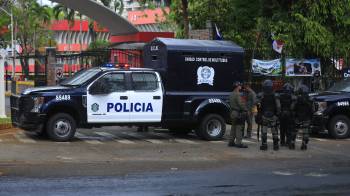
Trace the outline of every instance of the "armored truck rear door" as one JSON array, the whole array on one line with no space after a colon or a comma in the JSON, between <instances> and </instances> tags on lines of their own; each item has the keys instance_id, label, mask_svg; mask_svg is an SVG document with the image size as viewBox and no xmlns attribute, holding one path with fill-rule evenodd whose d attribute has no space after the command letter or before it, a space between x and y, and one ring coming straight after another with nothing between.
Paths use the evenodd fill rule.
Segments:
<instances>
[{"instance_id":1,"label":"armored truck rear door","mask_svg":"<svg viewBox=\"0 0 350 196\"><path fill-rule=\"evenodd\" d=\"M131 75L132 91L130 91L130 104L133 109L130 112L130 122L159 122L161 121L163 101L163 92L161 82L158 77L156 73L152 72L132 72Z\"/></svg>"},{"instance_id":2,"label":"armored truck rear door","mask_svg":"<svg viewBox=\"0 0 350 196\"><path fill-rule=\"evenodd\" d=\"M129 92L126 87L126 77L125 73L117 72L119 73L109 73L105 75L98 79L106 84L109 89L109 93L105 94L92 95L87 92L87 115L88 123L120 123L129 122L130 114L128 110L130 102L129 99Z\"/></svg>"}]
</instances>

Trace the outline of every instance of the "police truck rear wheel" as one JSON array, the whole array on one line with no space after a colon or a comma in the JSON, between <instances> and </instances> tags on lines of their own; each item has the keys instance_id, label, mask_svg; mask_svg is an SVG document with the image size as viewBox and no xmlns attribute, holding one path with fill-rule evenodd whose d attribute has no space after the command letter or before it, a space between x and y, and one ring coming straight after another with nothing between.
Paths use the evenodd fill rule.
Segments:
<instances>
[{"instance_id":1,"label":"police truck rear wheel","mask_svg":"<svg viewBox=\"0 0 350 196\"><path fill-rule=\"evenodd\" d=\"M63 142L68 141L73 138L76 130L76 123L74 119L68 114L62 113L58 113L49 118L48 122L47 123L47 133L50 139L55 140L53 141Z\"/></svg>"},{"instance_id":2,"label":"police truck rear wheel","mask_svg":"<svg viewBox=\"0 0 350 196\"><path fill-rule=\"evenodd\" d=\"M198 136L206 140L220 140L224 136L226 128L226 124L225 121L222 116L215 114L209 114L202 118L202 119L196 131L197 136Z\"/></svg>"},{"instance_id":3,"label":"police truck rear wheel","mask_svg":"<svg viewBox=\"0 0 350 196\"><path fill-rule=\"evenodd\" d=\"M335 138L338 139L342 139L347 138L350 134L350 120L347 116L341 115L336 115L338 116L334 116L330 121L328 129L330 135Z\"/></svg>"}]
</instances>

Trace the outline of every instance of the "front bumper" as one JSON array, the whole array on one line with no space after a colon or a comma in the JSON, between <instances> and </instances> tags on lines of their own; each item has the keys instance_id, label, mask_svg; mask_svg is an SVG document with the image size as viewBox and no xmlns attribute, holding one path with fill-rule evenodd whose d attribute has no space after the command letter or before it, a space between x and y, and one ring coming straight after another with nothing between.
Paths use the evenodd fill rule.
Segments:
<instances>
[{"instance_id":1,"label":"front bumper","mask_svg":"<svg viewBox=\"0 0 350 196\"><path fill-rule=\"evenodd\" d=\"M329 116L325 115L321 114L323 115L318 115L314 114L312 119L311 126L313 131L317 132L321 132L325 130L326 128L327 130L328 119L329 121Z\"/></svg>"},{"instance_id":2,"label":"front bumper","mask_svg":"<svg viewBox=\"0 0 350 196\"><path fill-rule=\"evenodd\" d=\"M12 95L10 100L11 104L11 118L12 124L14 127L18 127L27 131L41 131L43 127L46 118L46 114L37 113L28 111L28 105L31 103L26 102L26 99L22 97L16 95Z\"/></svg>"}]
</instances>

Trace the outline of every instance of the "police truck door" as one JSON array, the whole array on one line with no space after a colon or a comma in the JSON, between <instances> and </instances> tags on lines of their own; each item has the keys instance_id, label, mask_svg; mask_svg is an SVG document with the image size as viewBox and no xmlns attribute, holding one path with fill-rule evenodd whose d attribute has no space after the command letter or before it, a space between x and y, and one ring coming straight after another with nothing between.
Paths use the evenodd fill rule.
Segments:
<instances>
[{"instance_id":1,"label":"police truck door","mask_svg":"<svg viewBox=\"0 0 350 196\"><path fill-rule=\"evenodd\" d=\"M129 122L130 116L128 109L130 103L129 98L129 93L126 87L125 73L109 73L103 76L96 81L95 82L99 81L104 83L107 87L109 92L104 94L91 95L88 90L87 97L87 118L89 123L112 123Z\"/></svg>"},{"instance_id":2,"label":"police truck door","mask_svg":"<svg viewBox=\"0 0 350 196\"><path fill-rule=\"evenodd\" d=\"M159 77L156 73L152 72L132 72L131 75L132 91L130 91L130 104L133 109L131 110L130 115L130 122L161 122L163 99L163 92L161 84Z\"/></svg>"}]
</instances>

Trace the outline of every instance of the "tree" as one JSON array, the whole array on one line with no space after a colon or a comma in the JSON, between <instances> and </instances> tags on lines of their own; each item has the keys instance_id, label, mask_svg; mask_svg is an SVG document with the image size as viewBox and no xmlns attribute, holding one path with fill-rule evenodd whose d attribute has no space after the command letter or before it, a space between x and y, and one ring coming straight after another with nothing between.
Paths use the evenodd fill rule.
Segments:
<instances>
[{"instance_id":1,"label":"tree","mask_svg":"<svg viewBox=\"0 0 350 196\"><path fill-rule=\"evenodd\" d=\"M22 49L22 53L19 54L21 59L21 66L26 78L28 78L29 74L29 69L28 56L35 52L35 46L41 46L47 44L47 40L50 39L49 32L47 29L48 24L50 21L50 15L47 7L41 6L34 0L17 0L12 9L15 17L16 24L17 36L18 42Z\"/></svg>"},{"instance_id":2,"label":"tree","mask_svg":"<svg viewBox=\"0 0 350 196\"><path fill-rule=\"evenodd\" d=\"M76 11L73 9L68 8L65 6L61 4L57 4L53 9L54 17L57 19L62 19L62 18L68 21L68 32L67 30L68 35L69 35L73 32L70 32L70 28L74 26L75 22ZM71 49L71 36L67 36L69 37L67 38L68 44L68 50L70 53ZM72 69L71 65L67 65L69 66L69 75L73 74L72 73Z\"/></svg>"},{"instance_id":3,"label":"tree","mask_svg":"<svg viewBox=\"0 0 350 196\"><path fill-rule=\"evenodd\" d=\"M271 44L274 39L283 41L285 44L282 56L298 57L303 58L321 58L326 69L330 68L330 59L336 57L348 57L348 52L350 48L350 0L328 0L318 1L314 0L306 1L276 0L202 0L200 1L188 0L188 16L189 22L193 28L204 28L207 20L211 20L220 28L225 39L232 40L247 49L247 65L253 56L260 58L275 58L281 56L272 50ZM181 6L182 1L178 0L171 1L171 11L168 17L168 21L174 22L178 27L177 36L186 37L185 33L186 29L183 10Z\"/></svg>"},{"instance_id":4,"label":"tree","mask_svg":"<svg viewBox=\"0 0 350 196\"><path fill-rule=\"evenodd\" d=\"M58 4L54 6L53 10L54 18L58 20L63 19L68 21L68 34L70 34L70 28L74 26L75 22L76 11L72 9L68 8L65 6L61 4ZM70 38L68 38L68 42L69 52L70 50Z\"/></svg>"},{"instance_id":5,"label":"tree","mask_svg":"<svg viewBox=\"0 0 350 196\"><path fill-rule=\"evenodd\" d=\"M124 9L124 1L122 0L100 0L103 5L109 8L111 8L117 13L120 15L123 13Z\"/></svg>"},{"instance_id":6,"label":"tree","mask_svg":"<svg viewBox=\"0 0 350 196\"><path fill-rule=\"evenodd\" d=\"M199 2L201 1L189 0L172 0L170 3L170 12L168 15L164 10L163 12L164 14L167 18L167 23L174 24L176 28L176 33L177 37L187 38L189 37L190 19L189 6L194 2ZM138 1L143 7L148 8L154 8L154 5L152 0L140 0Z\"/></svg>"}]
</instances>

